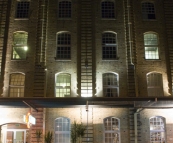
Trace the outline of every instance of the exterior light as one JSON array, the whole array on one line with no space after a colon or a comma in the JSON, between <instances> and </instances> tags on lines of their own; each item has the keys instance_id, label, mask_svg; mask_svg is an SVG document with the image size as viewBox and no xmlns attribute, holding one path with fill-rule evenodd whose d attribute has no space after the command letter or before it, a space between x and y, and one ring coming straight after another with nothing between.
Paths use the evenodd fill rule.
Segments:
<instances>
[{"instance_id":1,"label":"exterior light","mask_svg":"<svg viewBox=\"0 0 173 143\"><path fill-rule=\"evenodd\" d=\"M28 49L28 47L26 46L24 46L24 50L27 51Z\"/></svg>"}]
</instances>

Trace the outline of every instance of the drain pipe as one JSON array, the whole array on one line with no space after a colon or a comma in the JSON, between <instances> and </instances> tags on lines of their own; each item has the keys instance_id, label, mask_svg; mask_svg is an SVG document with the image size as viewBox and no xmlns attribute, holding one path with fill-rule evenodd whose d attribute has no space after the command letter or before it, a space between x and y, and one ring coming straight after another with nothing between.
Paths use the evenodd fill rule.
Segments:
<instances>
[{"instance_id":1,"label":"drain pipe","mask_svg":"<svg viewBox=\"0 0 173 143\"><path fill-rule=\"evenodd\" d=\"M134 123L135 137L135 143L138 143L138 136L137 123L137 116L138 112L136 111L134 114Z\"/></svg>"}]
</instances>

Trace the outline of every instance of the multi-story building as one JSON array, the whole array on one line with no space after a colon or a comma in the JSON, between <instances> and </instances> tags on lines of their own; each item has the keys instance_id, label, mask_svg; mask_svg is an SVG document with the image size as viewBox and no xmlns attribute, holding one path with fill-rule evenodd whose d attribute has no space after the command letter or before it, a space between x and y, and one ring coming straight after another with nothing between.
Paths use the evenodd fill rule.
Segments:
<instances>
[{"instance_id":1,"label":"multi-story building","mask_svg":"<svg viewBox=\"0 0 173 143\"><path fill-rule=\"evenodd\" d=\"M173 116L172 112L173 78L173 0L67 0L0 0L0 90L1 94L0 103L0 139L2 143L25 143L44 142L44 136L48 130L53 133L53 142L58 143L71 143L71 127L73 127L74 122L81 123L86 126L85 136L82 138L82 142L96 143L100 142L109 143L173 143ZM31 126L31 123L27 126L22 117L29 112L36 120L36 124ZM38 130L43 132L39 141L37 134Z\"/></svg>"}]
</instances>

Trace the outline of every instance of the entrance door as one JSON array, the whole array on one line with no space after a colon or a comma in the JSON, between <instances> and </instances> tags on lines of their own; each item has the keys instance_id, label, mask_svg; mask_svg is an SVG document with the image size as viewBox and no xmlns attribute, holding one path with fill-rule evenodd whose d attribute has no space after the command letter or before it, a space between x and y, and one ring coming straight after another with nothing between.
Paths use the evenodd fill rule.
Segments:
<instances>
[{"instance_id":1,"label":"entrance door","mask_svg":"<svg viewBox=\"0 0 173 143\"><path fill-rule=\"evenodd\" d=\"M6 137L4 139L4 143L25 143L26 141L25 142L26 136L26 130L16 130L18 129L14 130L16 129L10 130L12 129L8 130L7 128L6 133Z\"/></svg>"}]
</instances>

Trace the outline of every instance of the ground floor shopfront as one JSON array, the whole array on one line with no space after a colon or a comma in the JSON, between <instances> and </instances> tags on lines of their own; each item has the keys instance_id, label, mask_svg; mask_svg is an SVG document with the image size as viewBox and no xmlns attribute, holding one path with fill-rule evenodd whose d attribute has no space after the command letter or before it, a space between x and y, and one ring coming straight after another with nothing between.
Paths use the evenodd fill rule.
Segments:
<instances>
[{"instance_id":1,"label":"ground floor shopfront","mask_svg":"<svg viewBox=\"0 0 173 143\"><path fill-rule=\"evenodd\" d=\"M138 110L131 108L88 108L87 111L85 106L78 108L39 108L37 113L34 109L28 108L0 108L0 122L1 134L0 132L1 143L34 143L38 142L38 137L37 139L36 133L38 130L43 132L43 134L39 140L39 142L43 142L44 134L49 131L53 132L53 143L70 143L71 129L74 122L85 125L87 128L85 136L83 137L83 141L91 143L132 143L136 141L142 143L173 143L173 109L146 109ZM36 124L28 128L26 124L23 119L23 116L27 114L29 111L35 119L36 117Z\"/></svg>"}]
</instances>

